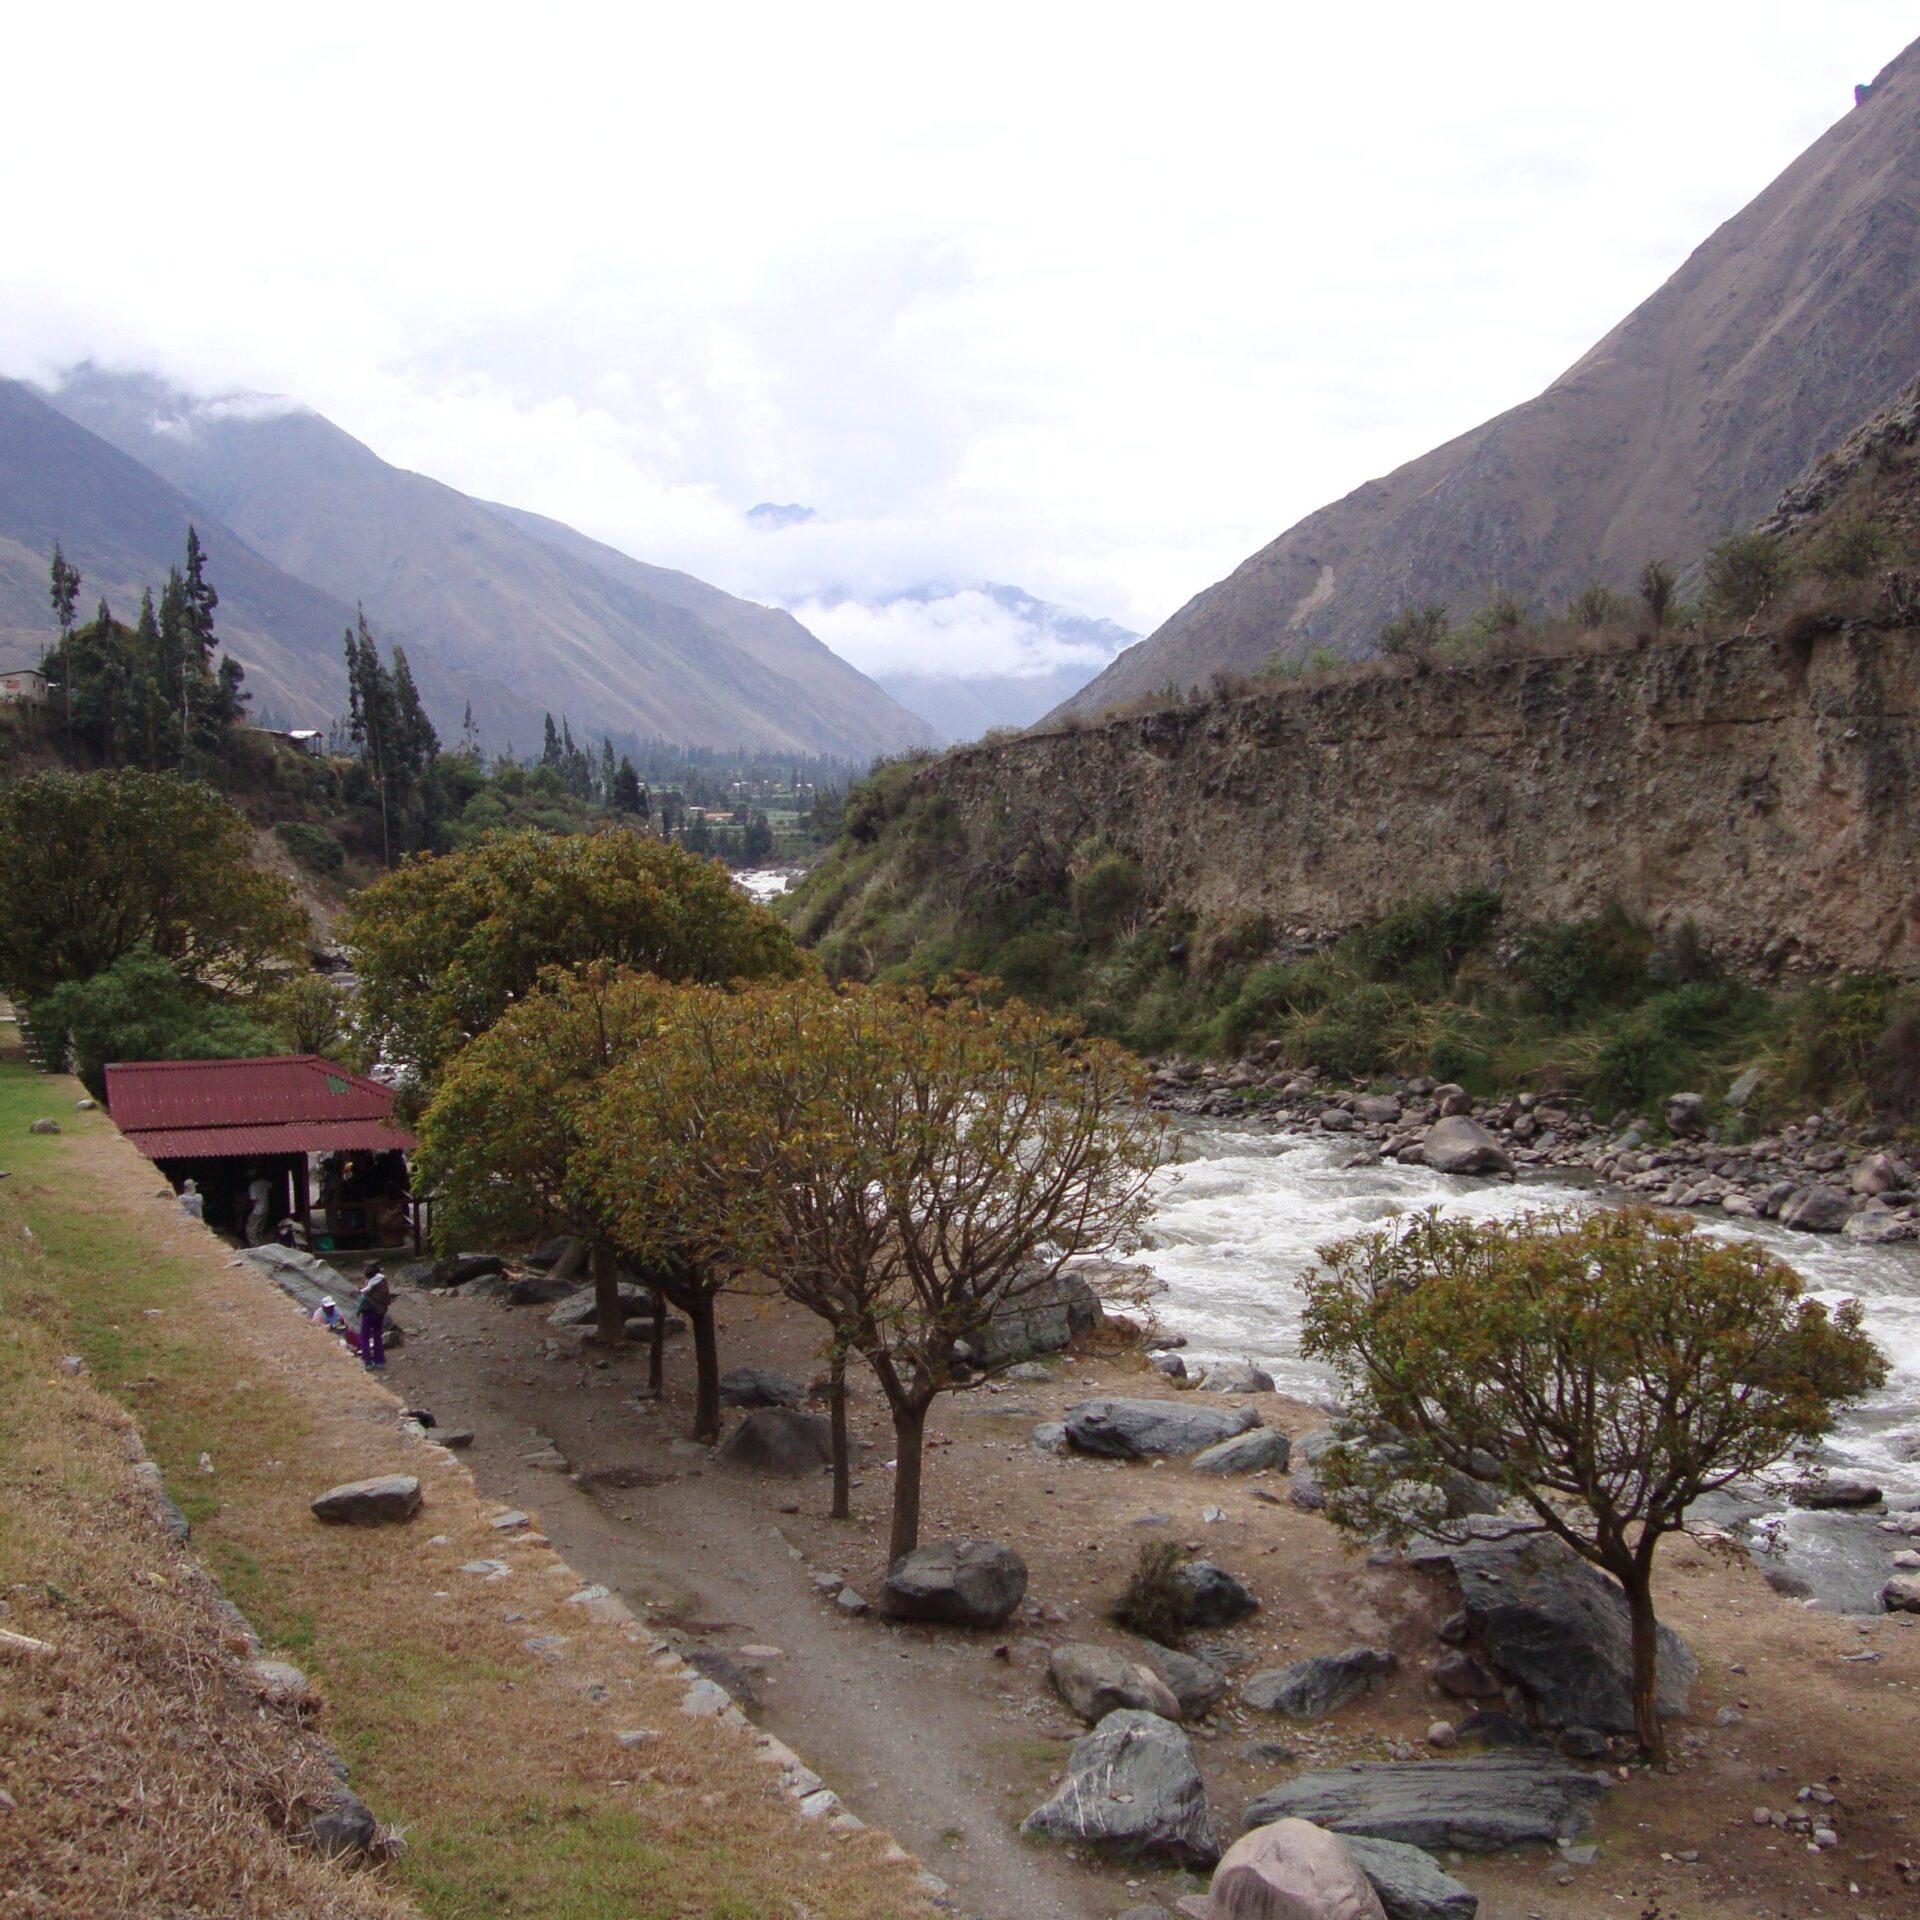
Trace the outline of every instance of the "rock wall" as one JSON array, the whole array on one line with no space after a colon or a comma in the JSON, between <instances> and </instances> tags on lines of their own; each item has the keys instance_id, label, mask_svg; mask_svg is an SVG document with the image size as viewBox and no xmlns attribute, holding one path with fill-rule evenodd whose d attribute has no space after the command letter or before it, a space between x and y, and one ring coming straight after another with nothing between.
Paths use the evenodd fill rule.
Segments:
<instances>
[{"instance_id":1,"label":"rock wall","mask_svg":"<svg viewBox=\"0 0 1920 1920\"><path fill-rule=\"evenodd\" d=\"M1186 904L1209 923L1265 911L1283 927L1348 928L1411 896L1489 885L1523 918L1573 919L1614 901L1658 926L1693 919L1717 956L1746 969L1799 965L1920 971L1920 895L1915 891L1920 769L1920 635L1852 627L1795 644L1774 637L1651 645L1640 651L1509 661L1262 693L958 750L918 776L950 798L977 845L1068 847L1097 835L1140 862L1152 898Z\"/></svg>"}]
</instances>

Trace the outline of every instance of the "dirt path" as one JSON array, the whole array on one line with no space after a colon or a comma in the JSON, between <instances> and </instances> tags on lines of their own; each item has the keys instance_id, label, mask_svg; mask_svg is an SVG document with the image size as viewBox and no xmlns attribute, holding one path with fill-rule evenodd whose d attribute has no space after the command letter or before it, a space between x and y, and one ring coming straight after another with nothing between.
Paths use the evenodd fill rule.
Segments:
<instances>
[{"instance_id":1,"label":"dirt path","mask_svg":"<svg viewBox=\"0 0 1920 1920\"><path fill-rule=\"evenodd\" d=\"M1095 1391L1164 1392L1131 1354L1059 1364L1055 1379L945 1401L932 1421L925 1537L974 1532L1011 1540L1030 1564L1029 1606L995 1639L845 1618L813 1584L816 1569L842 1575L871 1597L882 1573L889 1431L874 1397L855 1403L855 1434L866 1441L851 1524L827 1521L824 1484L766 1481L725 1468L686 1441L688 1356L673 1350L664 1405L640 1397L645 1359L636 1349L609 1357L550 1330L544 1309L403 1291L397 1311L418 1334L395 1363L393 1382L444 1422L477 1430L470 1465L486 1491L531 1509L573 1563L749 1669L762 1724L800 1750L860 1815L882 1823L935 1868L982 1920L1102 1920L1145 1902L1169 1907L1194 1882L1183 1875L1079 1863L1017 1837L1018 1820L1048 1793L1080 1731L1046 1685L1048 1645L1071 1638L1126 1644L1104 1615L1142 1539L1176 1537L1241 1575L1264 1602L1253 1621L1211 1637L1210 1651L1249 1670L1364 1642L1395 1647L1402 1673L1381 1691L1307 1728L1228 1705L1194 1735L1221 1833L1235 1834L1245 1800L1301 1766L1423 1752L1428 1723L1462 1710L1435 1692L1424 1671L1444 1650L1433 1630L1456 1601L1426 1576L1352 1555L1325 1521L1286 1505L1284 1480L1209 1481L1184 1469L1053 1458L1028 1445L1032 1426ZM1691 1640L1703 1667L1667 1778L1635 1772L1605 1802L1592 1866L1537 1852L1454 1863L1481 1897L1481 1919L1657 1920L1891 1920L1916 1910L1920 1817L1914 1728L1920 1696L1920 1618L1856 1622L1807 1612L1773 1594L1748 1564L1678 1541L1666 1553L1662 1614ZM819 1367L810 1327L763 1303L733 1302L723 1332L723 1363L774 1366L805 1382ZM1751 1819L1755 1804L1788 1805L1801 1785L1825 1785L1839 1800L1843 1847L1825 1855ZM1323 1417L1277 1396L1260 1396L1263 1417L1298 1433ZM552 1445L565 1465L543 1470L526 1459Z\"/></svg>"}]
</instances>

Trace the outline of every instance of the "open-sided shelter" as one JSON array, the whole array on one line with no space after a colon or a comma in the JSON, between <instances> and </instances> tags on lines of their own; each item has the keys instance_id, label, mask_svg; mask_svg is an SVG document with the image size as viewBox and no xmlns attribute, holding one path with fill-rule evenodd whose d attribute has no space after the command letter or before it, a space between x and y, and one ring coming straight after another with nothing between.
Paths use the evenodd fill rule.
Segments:
<instances>
[{"instance_id":1,"label":"open-sided shelter","mask_svg":"<svg viewBox=\"0 0 1920 1920\"><path fill-rule=\"evenodd\" d=\"M419 1227L409 1192L407 1159L415 1137L392 1122L393 1091L364 1075L310 1054L262 1058L110 1064L104 1075L108 1109L114 1121L179 1191L190 1177L199 1189L209 1225L245 1237L255 1180L269 1183L267 1238L287 1219L298 1221L309 1245L343 1247L393 1244Z\"/></svg>"}]
</instances>

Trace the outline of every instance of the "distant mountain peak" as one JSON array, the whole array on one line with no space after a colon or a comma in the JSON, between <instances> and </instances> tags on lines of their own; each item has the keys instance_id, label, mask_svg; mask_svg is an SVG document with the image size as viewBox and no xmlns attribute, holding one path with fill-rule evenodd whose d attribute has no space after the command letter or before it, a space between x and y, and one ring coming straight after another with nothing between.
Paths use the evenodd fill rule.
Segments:
<instances>
[{"instance_id":1,"label":"distant mountain peak","mask_svg":"<svg viewBox=\"0 0 1920 1920\"><path fill-rule=\"evenodd\" d=\"M746 510L744 518L750 526L759 531L775 531L814 520L817 516L815 508L796 503L761 502Z\"/></svg>"}]
</instances>

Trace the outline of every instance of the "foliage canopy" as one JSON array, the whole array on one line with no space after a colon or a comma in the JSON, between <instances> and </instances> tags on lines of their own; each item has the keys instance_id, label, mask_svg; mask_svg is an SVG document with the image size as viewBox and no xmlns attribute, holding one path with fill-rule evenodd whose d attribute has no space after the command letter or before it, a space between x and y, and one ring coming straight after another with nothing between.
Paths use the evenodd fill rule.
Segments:
<instances>
[{"instance_id":1,"label":"foliage canopy","mask_svg":"<svg viewBox=\"0 0 1920 1920\"><path fill-rule=\"evenodd\" d=\"M1303 1349L1342 1371L1357 1420L1408 1442L1387 1451L1346 1446L1327 1458L1336 1518L1365 1529L1436 1531L1432 1507L1407 1499L1408 1482L1442 1488L1448 1473L1497 1478L1530 1529L1549 1532L1622 1583L1633 1619L1635 1727L1647 1752L1661 1754L1651 1573L1657 1544L1703 1495L1765 1468L1826 1430L1837 1406L1883 1383L1886 1364L1850 1303L1834 1313L1804 1296L1800 1276L1756 1243L1718 1241L1679 1217L1636 1210L1549 1213L1476 1224L1428 1210L1321 1250L1322 1266L1307 1277Z\"/></svg>"}]
</instances>

